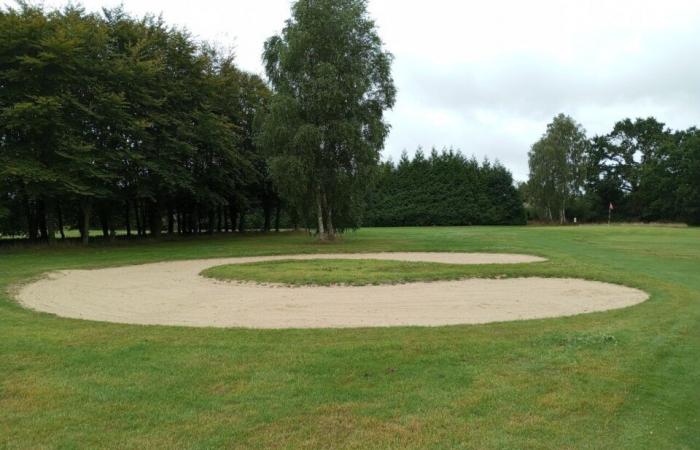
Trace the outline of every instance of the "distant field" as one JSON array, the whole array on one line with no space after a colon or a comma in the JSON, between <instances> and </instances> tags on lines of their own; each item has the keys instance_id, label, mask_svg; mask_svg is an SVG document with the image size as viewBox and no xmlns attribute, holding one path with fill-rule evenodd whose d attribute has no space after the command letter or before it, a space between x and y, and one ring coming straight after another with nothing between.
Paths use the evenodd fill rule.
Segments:
<instances>
[{"instance_id":1,"label":"distant field","mask_svg":"<svg viewBox=\"0 0 700 450\"><path fill-rule=\"evenodd\" d=\"M118 245L0 248L0 447L137 448L165 447L290 448L605 448L700 449L700 233L700 228L620 226L536 227L374 228L351 233L335 244L320 244L303 233L276 233L186 238L165 242L122 242ZM194 258L277 254L381 251L475 251L531 254L546 257L549 261L525 266L468 269L468 276L518 275L576 277L625 284L651 293L649 301L629 308L564 318L469 326L283 330L219 329L124 325L66 319L23 309L11 299L12 286L51 270L97 267ZM365 282L402 280L400 265L392 264L363 272ZM334 277L351 277L352 263L336 263ZM423 266L408 267L409 277L432 279ZM322 283L326 280L323 265L314 265ZM283 268L287 274L301 269L295 263ZM263 276L253 265L248 279Z\"/></svg>"}]
</instances>

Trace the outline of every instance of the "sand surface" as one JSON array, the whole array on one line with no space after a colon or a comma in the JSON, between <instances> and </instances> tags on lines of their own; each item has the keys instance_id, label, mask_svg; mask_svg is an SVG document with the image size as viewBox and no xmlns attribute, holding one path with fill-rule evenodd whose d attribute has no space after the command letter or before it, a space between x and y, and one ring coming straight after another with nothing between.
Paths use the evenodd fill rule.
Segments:
<instances>
[{"instance_id":1,"label":"sand surface","mask_svg":"<svg viewBox=\"0 0 700 450\"><path fill-rule=\"evenodd\" d=\"M375 259L467 264L513 263L536 262L544 259L527 255L463 253L368 253L356 254L294 255L177 261L89 270L66 270L49 273L45 278L23 286L17 296L19 302L29 308L66 317L132 324L267 328L369 327L410 325L431 326L454 324L469 324L562 316L624 307L644 301L648 295L639 290L613 284L575 279L529 278L501 279L472 279L373 286L291 287L217 281L198 275L202 270L216 265L285 259Z\"/></svg>"}]
</instances>

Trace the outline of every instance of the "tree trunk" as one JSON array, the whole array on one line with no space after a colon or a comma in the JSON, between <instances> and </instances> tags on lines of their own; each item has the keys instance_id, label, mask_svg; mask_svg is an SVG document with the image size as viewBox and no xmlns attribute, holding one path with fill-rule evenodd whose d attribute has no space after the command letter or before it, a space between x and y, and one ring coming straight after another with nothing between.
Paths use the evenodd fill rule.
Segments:
<instances>
[{"instance_id":1,"label":"tree trunk","mask_svg":"<svg viewBox=\"0 0 700 450\"><path fill-rule=\"evenodd\" d=\"M280 231L280 213L281 207L279 201L276 206L275 217L275 231L278 232Z\"/></svg>"},{"instance_id":2,"label":"tree trunk","mask_svg":"<svg viewBox=\"0 0 700 450\"><path fill-rule=\"evenodd\" d=\"M236 205L234 201L230 200L229 203L229 214L231 226L231 232L235 232L236 230L237 223L238 213Z\"/></svg>"},{"instance_id":3,"label":"tree trunk","mask_svg":"<svg viewBox=\"0 0 700 450\"><path fill-rule=\"evenodd\" d=\"M126 234L127 238L131 238L131 228L130 211L130 207L129 202L127 199L125 206L126 204L125 211L125 215L124 219L125 219Z\"/></svg>"},{"instance_id":4,"label":"tree trunk","mask_svg":"<svg viewBox=\"0 0 700 450\"><path fill-rule=\"evenodd\" d=\"M327 210L327 231L328 239L330 240L334 240L336 236L336 232L332 221L332 211L329 207Z\"/></svg>"},{"instance_id":5,"label":"tree trunk","mask_svg":"<svg viewBox=\"0 0 700 450\"><path fill-rule=\"evenodd\" d=\"M103 206L99 211L99 216L103 233L104 240L110 239L110 228L109 213Z\"/></svg>"},{"instance_id":6,"label":"tree trunk","mask_svg":"<svg viewBox=\"0 0 700 450\"><path fill-rule=\"evenodd\" d=\"M567 201L563 200L561 205L560 214L560 224L564 225L563 224L566 222L566 202Z\"/></svg>"},{"instance_id":7,"label":"tree trunk","mask_svg":"<svg viewBox=\"0 0 700 450\"><path fill-rule=\"evenodd\" d=\"M328 204L326 195L323 192L322 197L322 202L323 210L325 210L326 228L326 240L333 240L335 237L335 230L333 226L332 217L332 213L331 209Z\"/></svg>"},{"instance_id":8,"label":"tree trunk","mask_svg":"<svg viewBox=\"0 0 700 450\"><path fill-rule=\"evenodd\" d=\"M208 208L207 221L207 234L211 235L214 233L215 227L215 211L210 207Z\"/></svg>"},{"instance_id":9,"label":"tree trunk","mask_svg":"<svg viewBox=\"0 0 700 450\"><path fill-rule=\"evenodd\" d=\"M240 233L244 233L246 228L246 224L245 219L246 210L242 208L239 214L238 230Z\"/></svg>"},{"instance_id":10,"label":"tree trunk","mask_svg":"<svg viewBox=\"0 0 700 450\"><path fill-rule=\"evenodd\" d=\"M44 199L36 201L36 215L38 223L39 231L41 240L46 241L49 239L47 221L47 216L45 204Z\"/></svg>"},{"instance_id":11,"label":"tree trunk","mask_svg":"<svg viewBox=\"0 0 700 450\"><path fill-rule=\"evenodd\" d=\"M221 234L223 226L223 221L222 206L218 204L216 212L217 216L217 232Z\"/></svg>"},{"instance_id":12,"label":"tree trunk","mask_svg":"<svg viewBox=\"0 0 700 450\"><path fill-rule=\"evenodd\" d=\"M159 205L154 200L149 203L149 221L151 236L154 237L159 237L161 233L162 225L162 218L160 212Z\"/></svg>"},{"instance_id":13,"label":"tree trunk","mask_svg":"<svg viewBox=\"0 0 700 450\"><path fill-rule=\"evenodd\" d=\"M147 200L142 200L140 204L139 210L141 215L141 233L144 237L148 234L149 224L149 208Z\"/></svg>"},{"instance_id":14,"label":"tree trunk","mask_svg":"<svg viewBox=\"0 0 700 450\"><path fill-rule=\"evenodd\" d=\"M142 226L141 215L139 209L138 201L136 199L134 202L134 210L136 222L137 230L137 235L140 236L142 235Z\"/></svg>"},{"instance_id":15,"label":"tree trunk","mask_svg":"<svg viewBox=\"0 0 700 450\"><path fill-rule=\"evenodd\" d=\"M26 212L27 220L27 235L30 240L36 240L38 236L37 230L36 219L36 215L31 201L30 200L28 195L25 195L24 204Z\"/></svg>"},{"instance_id":16,"label":"tree trunk","mask_svg":"<svg viewBox=\"0 0 700 450\"><path fill-rule=\"evenodd\" d=\"M289 213L293 228L294 231L298 231L299 225L299 217L298 212L295 207L294 209L290 210Z\"/></svg>"},{"instance_id":17,"label":"tree trunk","mask_svg":"<svg viewBox=\"0 0 700 450\"><path fill-rule=\"evenodd\" d=\"M62 240L65 240L64 224L62 210L59 201L59 204L57 204L57 215L59 232Z\"/></svg>"},{"instance_id":18,"label":"tree trunk","mask_svg":"<svg viewBox=\"0 0 700 450\"><path fill-rule=\"evenodd\" d=\"M318 231L318 235L320 240L326 240L326 235L324 226L323 213L322 201L320 192L319 188L317 198L317 209Z\"/></svg>"},{"instance_id":19,"label":"tree trunk","mask_svg":"<svg viewBox=\"0 0 700 450\"><path fill-rule=\"evenodd\" d=\"M92 205L90 199L82 199L80 203L81 205L81 218L80 225L81 241L83 245L87 245L89 242L90 220Z\"/></svg>"},{"instance_id":20,"label":"tree trunk","mask_svg":"<svg viewBox=\"0 0 700 450\"><path fill-rule=\"evenodd\" d=\"M141 222L142 235L145 236L147 235L149 226L149 205L148 201L144 200L140 202Z\"/></svg>"},{"instance_id":21,"label":"tree trunk","mask_svg":"<svg viewBox=\"0 0 700 450\"><path fill-rule=\"evenodd\" d=\"M268 206L263 209L264 216L264 220L263 231L265 232L269 232L271 228L271 210Z\"/></svg>"},{"instance_id":22,"label":"tree trunk","mask_svg":"<svg viewBox=\"0 0 700 450\"><path fill-rule=\"evenodd\" d=\"M44 200L44 204L45 220L47 240L50 245L55 239L56 223L55 219L55 215L53 207L54 202L51 200Z\"/></svg>"},{"instance_id":23,"label":"tree trunk","mask_svg":"<svg viewBox=\"0 0 700 450\"><path fill-rule=\"evenodd\" d=\"M173 235L174 233L174 225L175 227L174 220L174 211L172 206L168 206L168 213L167 221L168 231L168 235Z\"/></svg>"},{"instance_id":24,"label":"tree trunk","mask_svg":"<svg viewBox=\"0 0 700 450\"><path fill-rule=\"evenodd\" d=\"M198 235L200 232L200 220L199 207L197 204L194 209L193 222L194 220L193 227L193 232Z\"/></svg>"}]
</instances>

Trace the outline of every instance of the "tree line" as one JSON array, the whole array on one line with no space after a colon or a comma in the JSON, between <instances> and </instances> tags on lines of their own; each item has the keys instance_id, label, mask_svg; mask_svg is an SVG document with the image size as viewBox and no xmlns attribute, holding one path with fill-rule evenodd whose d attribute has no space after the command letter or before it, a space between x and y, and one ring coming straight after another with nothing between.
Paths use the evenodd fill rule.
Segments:
<instances>
[{"instance_id":1,"label":"tree line","mask_svg":"<svg viewBox=\"0 0 700 450\"><path fill-rule=\"evenodd\" d=\"M530 179L516 190L510 172L498 163L478 162L451 150L402 157L398 163L380 163L380 152L390 129L383 112L394 106L396 91L391 73L392 55L384 49L364 0L296 0L281 33L266 40L262 54L267 80L238 69L231 54L194 39L184 30L168 26L159 16L132 17L119 8L90 13L73 5L56 11L20 2L17 7L0 8L0 235L18 235L50 241L67 228L77 228L87 243L91 227L100 227L106 239L123 230L128 235L193 234L243 230L250 226L267 230L284 226L314 228L321 239L333 239L337 232L360 226L506 224L524 223L523 198L530 218L564 222L575 216L582 220L601 220L614 203L617 217L639 220L682 220L700 223L699 130L671 131L653 118L620 121L610 134L589 139L581 126L567 116L557 116L530 152Z\"/></svg>"},{"instance_id":2,"label":"tree line","mask_svg":"<svg viewBox=\"0 0 700 450\"><path fill-rule=\"evenodd\" d=\"M700 224L700 130L694 127L673 131L653 117L621 120L617 122L610 133L588 138L583 127L570 117L560 113L548 126L545 133L532 147L529 153L530 178L521 188L528 203L531 218L565 223L575 218L585 221L605 221L610 213L617 220L640 221L681 221L695 225Z\"/></svg>"},{"instance_id":3,"label":"tree line","mask_svg":"<svg viewBox=\"0 0 700 450\"><path fill-rule=\"evenodd\" d=\"M272 186L263 154L255 147L254 120L265 108L271 92L261 78L238 70L231 56L195 40L185 31L167 26L159 17L132 18L120 9L104 10L103 14L90 14L75 6L49 12L22 2L19 7L0 10L0 228L3 233L22 233L31 238L51 239L67 225L76 225L87 243L89 227L99 223L107 237L124 228L127 234L193 233L245 227L245 211L255 206L264 211L265 227L269 229L281 203Z\"/></svg>"},{"instance_id":4,"label":"tree line","mask_svg":"<svg viewBox=\"0 0 700 450\"><path fill-rule=\"evenodd\" d=\"M498 162L492 163L485 159L481 164L474 158L467 158L459 152L450 149L437 152L434 148L427 157L420 148L410 160L405 152L397 164L390 161L381 164L375 188L370 191L366 215L363 222L372 226L419 226L442 225L512 225L525 223L525 213L520 191L515 188L511 173Z\"/></svg>"},{"instance_id":5,"label":"tree line","mask_svg":"<svg viewBox=\"0 0 700 450\"><path fill-rule=\"evenodd\" d=\"M389 128L382 111L393 106L396 93L390 71L392 57L383 47L364 0L297 0L281 34L268 39L263 52L267 81L237 69L231 55L194 40L186 31L170 27L157 17L133 18L117 7L95 15L73 6L51 11L24 3L0 11L0 234L19 234L34 239L50 240L67 226L77 227L87 243L91 226L100 225L106 238L123 229L129 235L186 234L243 229L252 210L264 230L279 226L281 213L287 225L316 226L321 239L332 239L338 231L359 226L360 213Z\"/></svg>"}]
</instances>

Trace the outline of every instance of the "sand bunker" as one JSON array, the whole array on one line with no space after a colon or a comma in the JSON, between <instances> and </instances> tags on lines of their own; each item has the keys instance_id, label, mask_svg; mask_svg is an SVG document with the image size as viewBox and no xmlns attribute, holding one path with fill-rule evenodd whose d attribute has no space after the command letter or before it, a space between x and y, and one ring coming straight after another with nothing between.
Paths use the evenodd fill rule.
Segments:
<instances>
[{"instance_id":1,"label":"sand bunker","mask_svg":"<svg viewBox=\"0 0 700 450\"><path fill-rule=\"evenodd\" d=\"M375 253L358 254L291 255L178 261L91 270L67 270L50 273L46 278L24 286L18 293L19 302L29 308L65 317L134 324L230 327L280 328L368 327L413 325L428 326L480 323L561 316L626 307L643 301L649 296L640 290L612 284L575 279L522 278L510 279L474 279L373 286L289 287L215 281L198 275L202 270L216 265L287 259L374 259L466 264L518 263L542 261L542 258L524 255L471 253Z\"/></svg>"}]
</instances>

